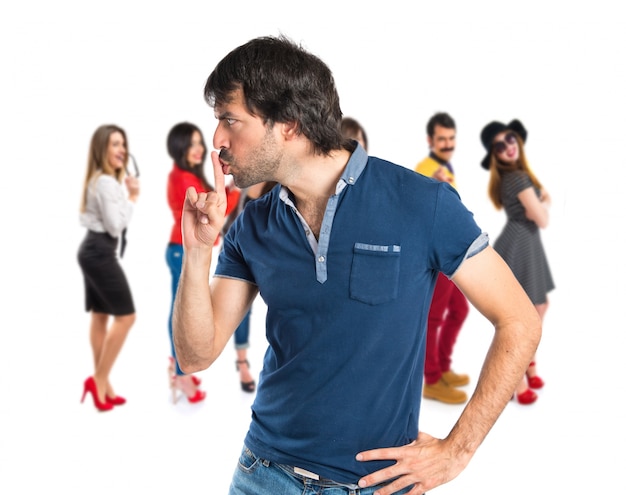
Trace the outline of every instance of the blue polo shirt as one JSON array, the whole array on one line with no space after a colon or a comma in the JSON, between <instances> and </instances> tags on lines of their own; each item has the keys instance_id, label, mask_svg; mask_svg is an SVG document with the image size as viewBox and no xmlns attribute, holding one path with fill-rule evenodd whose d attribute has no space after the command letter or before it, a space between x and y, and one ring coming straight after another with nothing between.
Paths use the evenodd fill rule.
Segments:
<instances>
[{"instance_id":1,"label":"blue polo shirt","mask_svg":"<svg viewBox=\"0 0 626 495\"><path fill-rule=\"evenodd\" d=\"M276 187L268 194L248 204L227 233L214 275L240 279L256 284L267 307L266 336L269 343L252 410L252 421L244 443L257 455L274 462L296 466L341 483L356 483L362 476L391 464L387 461L357 462L354 457L361 450L406 445L417 437L423 374L427 315L438 272L451 276L465 259L486 247L488 240L451 186L387 161L368 156L360 145L353 153L326 209L318 242L307 232L286 188Z\"/></svg>"}]
</instances>

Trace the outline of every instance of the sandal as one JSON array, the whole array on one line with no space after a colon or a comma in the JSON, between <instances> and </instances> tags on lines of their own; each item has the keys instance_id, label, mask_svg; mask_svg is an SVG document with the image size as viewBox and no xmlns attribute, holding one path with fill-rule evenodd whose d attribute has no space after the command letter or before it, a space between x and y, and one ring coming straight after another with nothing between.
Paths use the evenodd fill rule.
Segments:
<instances>
[{"instance_id":1,"label":"sandal","mask_svg":"<svg viewBox=\"0 0 626 495\"><path fill-rule=\"evenodd\" d=\"M256 385L254 380L246 382L241 381L240 383L241 385L241 389L246 392L251 393L255 391ZM250 365L249 362L246 358L245 360L236 360L236 370L239 371L239 366L245 364L249 369Z\"/></svg>"}]
</instances>

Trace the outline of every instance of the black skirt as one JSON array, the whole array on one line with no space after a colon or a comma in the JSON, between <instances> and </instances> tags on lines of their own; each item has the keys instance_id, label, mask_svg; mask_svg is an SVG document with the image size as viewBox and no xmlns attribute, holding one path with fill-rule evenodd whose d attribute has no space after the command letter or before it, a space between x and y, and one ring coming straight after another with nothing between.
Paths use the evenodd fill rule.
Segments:
<instances>
[{"instance_id":1,"label":"black skirt","mask_svg":"<svg viewBox=\"0 0 626 495\"><path fill-rule=\"evenodd\" d=\"M127 315L135 313L134 303L128 282L124 272L118 260L116 252L118 240L107 233L99 233L88 231L79 248L78 255L78 261L83 275L85 288L85 310L119 316Z\"/></svg>"}]
</instances>

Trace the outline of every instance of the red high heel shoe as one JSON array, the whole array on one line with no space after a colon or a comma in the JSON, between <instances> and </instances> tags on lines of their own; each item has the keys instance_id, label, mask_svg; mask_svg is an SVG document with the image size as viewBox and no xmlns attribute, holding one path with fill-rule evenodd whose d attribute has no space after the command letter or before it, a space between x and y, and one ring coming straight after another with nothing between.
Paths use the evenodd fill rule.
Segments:
<instances>
[{"instance_id":1,"label":"red high heel shoe","mask_svg":"<svg viewBox=\"0 0 626 495\"><path fill-rule=\"evenodd\" d=\"M105 394L105 398L106 402L114 406L118 406L122 405L126 403L126 399L125 398L118 395L117 396L112 398Z\"/></svg>"},{"instance_id":2,"label":"red high heel shoe","mask_svg":"<svg viewBox=\"0 0 626 495\"><path fill-rule=\"evenodd\" d=\"M110 403L106 402L101 402L98 397L98 393L96 384L92 376L85 380L84 385L84 389L83 394L81 399L81 403L83 403L86 395L88 392L91 393L95 407L102 412L112 410L114 406Z\"/></svg>"},{"instance_id":3,"label":"red high heel shoe","mask_svg":"<svg viewBox=\"0 0 626 495\"><path fill-rule=\"evenodd\" d=\"M169 370L171 375L175 375L175 371L174 358L170 356L169 358L170 362ZM194 385L199 386L201 383L201 379L194 375L191 375Z\"/></svg>"},{"instance_id":4,"label":"red high heel shoe","mask_svg":"<svg viewBox=\"0 0 626 495\"><path fill-rule=\"evenodd\" d=\"M170 387L172 391L172 400L175 405L178 400L178 395L176 391L179 390L186 396L187 400L191 403L197 403L202 401L206 398L206 393L198 388L195 391L193 395L187 395L182 384L181 385L178 375L170 375Z\"/></svg>"},{"instance_id":5,"label":"red high heel shoe","mask_svg":"<svg viewBox=\"0 0 626 495\"><path fill-rule=\"evenodd\" d=\"M529 375L527 370L526 374L529 387L535 389L539 389L543 387L544 386L544 382L538 375L530 376ZM535 366L535 362L533 361L529 364L529 369L531 366Z\"/></svg>"},{"instance_id":6,"label":"red high heel shoe","mask_svg":"<svg viewBox=\"0 0 626 495\"><path fill-rule=\"evenodd\" d=\"M520 394L516 394L518 402L523 405L528 405L534 403L537 399L538 396L529 388L524 391L524 392Z\"/></svg>"}]
</instances>

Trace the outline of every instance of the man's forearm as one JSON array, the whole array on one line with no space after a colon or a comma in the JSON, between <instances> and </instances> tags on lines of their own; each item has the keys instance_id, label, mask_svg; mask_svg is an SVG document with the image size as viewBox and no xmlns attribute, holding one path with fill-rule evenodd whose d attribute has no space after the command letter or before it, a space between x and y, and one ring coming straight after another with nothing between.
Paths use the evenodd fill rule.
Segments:
<instances>
[{"instance_id":1,"label":"man's forearm","mask_svg":"<svg viewBox=\"0 0 626 495\"><path fill-rule=\"evenodd\" d=\"M182 370L186 373L193 373L207 368L212 363L211 352L214 333L213 311L209 283L211 260L211 254L203 250L184 254L182 269L174 305L173 318L173 335L177 361Z\"/></svg>"},{"instance_id":2,"label":"man's forearm","mask_svg":"<svg viewBox=\"0 0 626 495\"><path fill-rule=\"evenodd\" d=\"M508 403L534 355L540 339L541 331L541 323L538 317L522 323L511 324L509 328L497 329L480 374L476 389L459 419L447 438L459 456L467 456L468 461L485 438Z\"/></svg>"}]
</instances>

